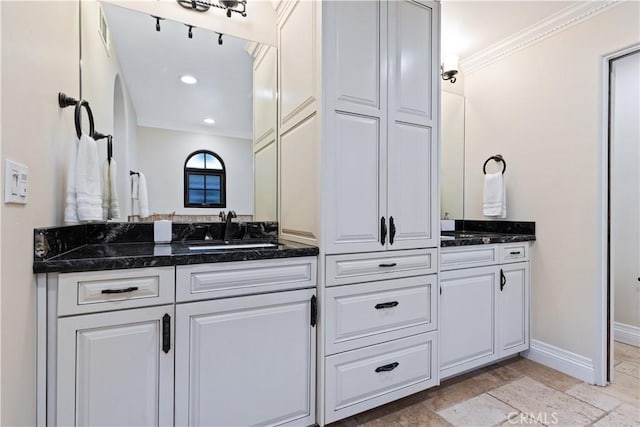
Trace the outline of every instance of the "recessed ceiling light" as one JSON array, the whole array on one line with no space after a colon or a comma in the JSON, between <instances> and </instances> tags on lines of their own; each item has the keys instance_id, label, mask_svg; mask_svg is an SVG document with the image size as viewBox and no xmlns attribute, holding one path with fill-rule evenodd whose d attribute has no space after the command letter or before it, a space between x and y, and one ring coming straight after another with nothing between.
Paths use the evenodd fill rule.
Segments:
<instances>
[{"instance_id":1,"label":"recessed ceiling light","mask_svg":"<svg viewBox=\"0 0 640 427\"><path fill-rule=\"evenodd\" d=\"M212 118L206 118L202 121L204 121L204 123L212 125L215 124L215 120Z\"/></svg>"},{"instance_id":2,"label":"recessed ceiling light","mask_svg":"<svg viewBox=\"0 0 640 427\"><path fill-rule=\"evenodd\" d=\"M182 75L180 78L181 81L186 84L192 85L197 83L197 78L191 75Z\"/></svg>"}]
</instances>

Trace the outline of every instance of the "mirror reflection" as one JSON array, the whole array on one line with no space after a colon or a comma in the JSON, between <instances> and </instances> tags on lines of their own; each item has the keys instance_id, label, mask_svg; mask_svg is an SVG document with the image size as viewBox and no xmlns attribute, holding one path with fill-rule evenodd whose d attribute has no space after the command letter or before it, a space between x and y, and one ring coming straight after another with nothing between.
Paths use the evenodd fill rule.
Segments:
<instances>
[{"instance_id":1,"label":"mirror reflection","mask_svg":"<svg viewBox=\"0 0 640 427\"><path fill-rule=\"evenodd\" d=\"M167 20L160 20L160 32L156 28L156 19L146 14L106 3L81 1L81 96L90 102L99 132L113 135L113 157L117 165L117 195L122 212L120 220L140 220L141 208L138 191L132 191L131 171L143 174L146 182L149 214L176 214L175 221L216 221L221 210L234 210L245 220L276 220L276 146L275 142L276 110L276 48ZM106 143L99 142L100 157L107 159Z\"/></svg>"},{"instance_id":2,"label":"mirror reflection","mask_svg":"<svg viewBox=\"0 0 640 427\"><path fill-rule=\"evenodd\" d=\"M442 91L441 96L441 212L441 219L464 219L464 141L465 137L464 126L464 119L465 101L464 96L450 92Z\"/></svg>"}]
</instances>

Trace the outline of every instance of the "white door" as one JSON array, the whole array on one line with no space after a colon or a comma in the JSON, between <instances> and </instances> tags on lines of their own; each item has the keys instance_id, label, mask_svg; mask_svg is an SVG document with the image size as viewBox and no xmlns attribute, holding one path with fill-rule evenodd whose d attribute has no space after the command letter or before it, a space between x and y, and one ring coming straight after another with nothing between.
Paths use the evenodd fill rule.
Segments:
<instances>
[{"instance_id":1,"label":"white door","mask_svg":"<svg viewBox=\"0 0 640 427\"><path fill-rule=\"evenodd\" d=\"M440 321L439 325L440 341L440 365L441 379L492 360L497 354L495 330L496 320L497 275L495 267L480 267L475 268L442 272L440 276Z\"/></svg>"},{"instance_id":2,"label":"white door","mask_svg":"<svg viewBox=\"0 0 640 427\"><path fill-rule=\"evenodd\" d=\"M203 426L295 425L311 425L315 423L315 327L310 325L313 289L181 304L176 307L176 425Z\"/></svg>"},{"instance_id":3,"label":"white door","mask_svg":"<svg viewBox=\"0 0 640 427\"><path fill-rule=\"evenodd\" d=\"M172 336L173 306L162 306L60 318L58 322L57 363L57 426L156 426L173 424L173 374L174 360Z\"/></svg>"},{"instance_id":4,"label":"white door","mask_svg":"<svg viewBox=\"0 0 640 427\"><path fill-rule=\"evenodd\" d=\"M522 263L508 264L500 266L499 318L498 328L500 337L500 356L505 356L529 349L529 262Z\"/></svg>"},{"instance_id":5,"label":"white door","mask_svg":"<svg viewBox=\"0 0 640 427\"><path fill-rule=\"evenodd\" d=\"M437 188L438 94L439 89L437 68L438 58L438 23L439 7L437 2L389 1L389 53L388 57L389 87L387 166L388 179L387 198L389 230L389 249L404 249L436 246L437 242Z\"/></svg>"},{"instance_id":6,"label":"white door","mask_svg":"<svg viewBox=\"0 0 640 427\"><path fill-rule=\"evenodd\" d=\"M640 145L640 126L638 122L640 115L640 50L630 54L613 60L611 64L610 85L611 98L610 103L610 189L610 257L611 285L613 289L613 317L612 334L615 340L638 346L639 344L636 330L640 330Z\"/></svg>"},{"instance_id":7,"label":"white door","mask_svg":"<svg viewBox=\"0 0 640 427\"><path fill-rule=\"evenodd\" d=\"M374 1L323 2L323 36L324 50L327 60L323 62L328 72L323 76L326 90L325 112L328 124L323 129L327 150L327 156L331 172L326 183L327 211L327 253L339 253L377 251L386 249L386 241L381 222L386 220L386 113L387 109L386 78L386 2Z\"/></svg>"}]
</instances>

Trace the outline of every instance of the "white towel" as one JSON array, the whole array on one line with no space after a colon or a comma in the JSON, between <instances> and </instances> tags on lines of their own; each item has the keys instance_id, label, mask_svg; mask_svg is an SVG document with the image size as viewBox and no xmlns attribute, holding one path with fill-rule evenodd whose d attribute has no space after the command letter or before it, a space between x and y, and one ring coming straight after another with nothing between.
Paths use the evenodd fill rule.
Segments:
<instances>
[{"instance_id":1,"label":"white towel","mask_svg":"<svg viewBox=\"0 0 640 427\"><path fill-rule=\"evenodd\" d=\"M484 174L484 191L483 212L485 216L506 218L506 196L504 175L501 173L496 173L492 174Z\"/></svg>"},{"instance_id":2,"label":"white towel","mask_svg":"<svg viewBox=\"0 0 640 427\"><path fill-rule=\"evenodd\" d=\"M98 221L102 220L102 196L100 180L100 170L97 149L97 145L94 139L82 133L78 146L76 162L76 174L75 178L76 186L76 193L77 213L79 221Z\"/></svg>"},{"instance_id":3,"label":"white towel","mask_svg":"<svg viewBox=\"0 0 640 427\"><path fill-rule=\"evenodd\" d=\"M119 219L120 217L119 205L117 195L117 165L115 159L112 158L111 161L105 160L102 170L102 211L104 220Z\"/></svg>"},{"instance_id":4,"label":"white towel","mask_svg":"<svg viewBox=\"0 0 640 427\"><path fill-rule=\"evenodd\" d=\"M139 181L138 192L139 190L138 199L139 215L144 218L149 216L149 207L147 185L145 176L142 172L139 175Z\"/></svg>"},{"instance_id":5,"label":"white towel","mask_svg":"<svg viewBox=\"0 0 640 427\"><path fill-rule=\"evenodd\" d=\"M76 197L76 176L77 154L77 150L78 142L77 138L73 138L69 143L67 155L66 172L66 183L65 200L64 221L66 223L77 223L78 221Z\"/></svg>"},{"instance_id":6,"label":"white towel","mask_svg":"<svg viewBox=\"0 0 640 427\"><path fill-rule=\"evenodd\" d=\"M139 173L138 175L132 175L132 179L131 181L132 185L131 189L132 199L138 201L138 215L142 218L149 217L149 212L148 193L147 188L146 179L143 173Z\"/></svg>"}]
</instances>

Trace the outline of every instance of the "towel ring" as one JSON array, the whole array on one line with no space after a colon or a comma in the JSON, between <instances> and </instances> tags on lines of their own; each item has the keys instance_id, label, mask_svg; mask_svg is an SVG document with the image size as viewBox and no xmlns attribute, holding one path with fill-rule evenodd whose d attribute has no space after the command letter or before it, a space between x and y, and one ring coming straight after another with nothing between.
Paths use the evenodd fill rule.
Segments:
<instances>
[{"instance_id":1,"label":"towel ring","mask_svg":"<svg viewBox=\"0 0 640 427\"><path fill-rule=\"evenodd\" d=\"M83 106L86 109L89 120L90 127L89 134L91 136L93 136L95 132L94 121L93 115L89 105L88 101L84 100L81 100L76 103L75 110L75 122L76 132L79 139L80 139L82 135L81 122L81 111Z\"/></svg>"},{"instance_id":2,"label":"towel ring","mask_svg":"<svg viewBox=\"0 0 640 427\"><path fill-rule=\"evenodd\" d=\"M502 155L499 154L497 155L489 157L484 163L483 166L483 172L485 175L487 174L486 169L486 167L489 161L493 160L497 162L501 162L503 163L503 167L502 174L504 174L506 170L506 162L502 156Z\"/></svg>"}]
</instances>

